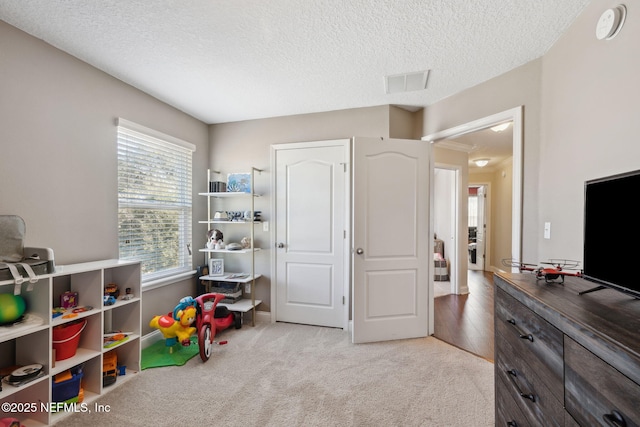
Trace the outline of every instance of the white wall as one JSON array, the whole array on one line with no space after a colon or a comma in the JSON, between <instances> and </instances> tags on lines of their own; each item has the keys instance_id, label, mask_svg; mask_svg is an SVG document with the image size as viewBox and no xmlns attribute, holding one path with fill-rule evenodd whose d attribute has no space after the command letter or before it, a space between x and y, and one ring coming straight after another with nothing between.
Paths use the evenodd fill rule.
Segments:
<instances>
[{"instance_id":1,"label":"white wall","mask_svg":"<svg viewBox=\"0 0 640 427\"><path fill-rule=\"evenodd\" d=\"M118 257L116 125L115 118L121 117L193 143L197 148L194 158L194 182L203 181L208 155L208 127L203 123L7 24L0 20L0 214L17 214L25 219L27 230L26 243L31 246L51 247L58 265ZM192 292L196 282L191 279L162 292L146 292L143 304L143 319L171 310L181 297ZM194 216L203 211L204 203L194 198Z\"/></svg>"},{"instance_id":2,"label":"white wall","mask_svg":"<svg viewBox=\"0 0 640 427\"><path fill-rule=\"evenodd\" d=\"M627 1L627 19L624 27L617 37L610 41L598 41L595 37L595 24L603 11L618 4L616 0L594 0L576 20L568 30L544 56L512 71L441 101L425 109L423 113L423 134L430 134L520 105L524 107L523 259L534 263L550 258L582 259L582 231L583 185L585 180L640 168L640 144L636 143L640 130L638 99L640 95L640 56L636 54L640 47L640 3ZM551 239L543 239L543 225L546 220L552 223Z\"/></svg>"},{"instance_id":3,"label":"white wall","mask_svg":"<svg viewBox=\"0 0 640 427\"><path fill-rule=\"evenodd\" d=\"M585 180L633 170L640 169L640 126L638 102L640 98L640 40L640 3L636 1L625 2L627 9L627 19L620 33L611 41L598 41L595 36L596 22L603 11L620 3L612 0L594 0L569 30L544 57L542 69L542 128L540 144L538 220L536 224L540 260L551 258L564 258L582 260L583 188ZM551 239L543 239L543 225L545 221L551 222ZM624 209L629 201L620 201L619 208Z\"/></svg>"}]
</instances>

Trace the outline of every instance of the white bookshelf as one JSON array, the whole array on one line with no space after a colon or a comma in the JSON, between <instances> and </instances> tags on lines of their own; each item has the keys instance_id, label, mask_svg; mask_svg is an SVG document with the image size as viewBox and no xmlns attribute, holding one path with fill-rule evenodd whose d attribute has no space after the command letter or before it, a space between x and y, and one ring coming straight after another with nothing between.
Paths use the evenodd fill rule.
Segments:
<instances>
[{"instance_id":1,"label":"white bookshelf","mask_svg":"<svg viewBox=\"0 0 640 427\"><path fill-rule=\"evenodd\" d=\"M203 248L199 251L204 253L207 267L210 258L245 255L250 257L250 270L246 277L239 278L229 277L239 273L227 273L223 275L201 275L200 280L215 282L225 282L250 284L250 292L245 292L245 297L241 300L231 303L219 303L230 310L242 313L252 312L252 325L255 325L255 308L263 301L255 299L255 289L256 281L261 275L255 272L255 253L261 250L255 243L255 225L263 223L255 220L255 198L260 196L255 191L255 174L262 171L251 167L250 178L250 187L248 192L203 192L198 194L207 198L207 219L198 222L202 224L207 224L209 229L213 226L220 229L224 232L227 227L234 227L243 226L249 228L250 242L250 247L236 250ZM214 211L225 211L225 200L238 199L246 203L245 207L248 211L250 219L230 220L215 219ZM207 170L207 190L214 175L222 175L219 171Z\"/></svg>"},{"instance_id":2,"label":"white bookshelf","mask_svg":"<svg viewBox=\"0 0 640 427\"><path fill-rule=\"evenodd\" d=\"M0 326L0 367L20 366L42 364L44 375L30 382L15 387L4 382L0 394L0 403L37 403L37 411L29 412L11 411L2 415L18 418L24 426L49 425L65 417L65 412L52 413L43 409L39 402L48 403L52 402L52 382L54 375L81 366L83 371L82 384L84 402L90 402L113 389L116 384L125 382L141 370L141 271L139 263L116 260L107 260L70 265L57 266L55 273L42 275L31 291L27 291L28 281L21 285L20 294L26 301L28 309L23 322L10 326ZM53 328L79 319L86 320L87 324L80 336L80 340L74 356L64 360L56 360L53 348ZM118 355L118 365L126 366L126 374L118 377L115 385L103 388L102 379L103 355L114 348ZM86 311L77 313L70 310L53 319L53 309L59 306L60 295L66 291L78 291L78 307L92 307ZM104 287L110 283L117 283L122 298L126 288L130 288L134 298L127 300L119 298L114 305L103 306ZM126 340L110 348L103 348L103 334L114 330L131 332ZM15 285L13 281L0 281L0 293L13 293Z\"/></svg>"}]
</instances>

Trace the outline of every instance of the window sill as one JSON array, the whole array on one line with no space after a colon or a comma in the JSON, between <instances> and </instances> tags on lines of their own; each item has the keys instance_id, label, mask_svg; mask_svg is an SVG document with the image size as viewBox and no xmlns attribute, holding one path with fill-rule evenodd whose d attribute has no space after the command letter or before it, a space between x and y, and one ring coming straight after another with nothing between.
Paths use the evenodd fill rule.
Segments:
<instances>
[{"instance_id":1,"label":"window sill","mask_svg":"<svg viewBox=\"0 0 640 427\"><path fill-rule=\"evenodd\" d=\"M193 270L170 276L157 279L142 283L142 290L143 292L159 288L170 285L182 280L193 277L197 272L196 270Z\"/></svg>"}]
</instances>

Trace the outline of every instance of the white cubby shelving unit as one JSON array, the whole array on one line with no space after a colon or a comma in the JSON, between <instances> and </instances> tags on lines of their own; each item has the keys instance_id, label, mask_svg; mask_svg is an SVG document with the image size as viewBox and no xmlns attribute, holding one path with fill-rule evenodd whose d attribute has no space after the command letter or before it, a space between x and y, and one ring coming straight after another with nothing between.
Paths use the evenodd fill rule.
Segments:
<instances>
[{"instance_id":1,"label":"white cubby shelving unit","mask_svg":"<svg viewBox=\"0 0 640 427\"><path fill-rule=\"evenodd\" d=\"M27 310L23 322L8 326L0 326L0 368L38 364L43 365L44 375L30 382L15 387L3 381L0 402L36 404L38 411L6 413L2 416L18 418L24 426L43 426L55 423L68 414L63 411L55 412L44 410L42 405L52 402L52 382L55 375L73 368L81 367L83 374L81 382L84 403L89 403L127 381L140 371L141 361L141 271L139 263L116 260L104 260L56 267L55 273L40 276L32 290L28 290L28 281L20 285L20 295L26 300ZM57 362L53 345L53 328L82 318L87 321L74 356ZM116 350L118 365L126 366L125 374L118 376L115 384L103 387L103 355L111 350ZM60 295L67 291L78 292L78 307L91 307L86 311L74 313L70 310L53 319L53 309L60 306ZM120 291L120 298L112 305L102 305L105 286L112 283L117 284ZM112 331L128 332L127 339L108 348L104 348L104 334ZM13 293L16 286L14 281L0 281L0 293ZM123 300L126 288L130 288L132 297Z\"/></svg>"},{"instance_id":2,"label":"white cubby shelving unit","mask_svg":"<svg viewBox=\"0 0 640 427\"><path fill-rule=\"evenodd\" d=\"M255 198L260 196L255 191L255 175L263 171L252 167L250 174L250 192L244 192L206 192L198 194L207 198L207 219L198 222L207 225L210 230L213 226L226 229L222 233L228 232L228 227L248 227L250 235L250 248L234 250L222 249L215 249L203 248L199 250L205 254L205 265L208 265L210 259L222 256L236 256L246 254L250 257L250 271L242 277L233 277L242 273L233 273L225 271L224 275L210 275L200 276L199 280L214 282L227 282L240 283L244 285L250 284L250 292L245 292L243 299L233 303L220 303L220 305L226 306L229 310L243 313L252 312L252 326L255 326L255 314L256 308L262 301L255 298L256 281L261 275L256 273L255 264L255 258L256 252L262 250L255 243L255 225L260 224L260 221L254 221L255 215ZM246 201L245 210L250 211L249 220L221 220L215 218L215 211L224 211L225 201L230 199ZM213 175L222 175L221 172L208 169L207 174L207 189L210 189ZM225 244L229 243L225 239Z\"/></svg>"}]
</instances>

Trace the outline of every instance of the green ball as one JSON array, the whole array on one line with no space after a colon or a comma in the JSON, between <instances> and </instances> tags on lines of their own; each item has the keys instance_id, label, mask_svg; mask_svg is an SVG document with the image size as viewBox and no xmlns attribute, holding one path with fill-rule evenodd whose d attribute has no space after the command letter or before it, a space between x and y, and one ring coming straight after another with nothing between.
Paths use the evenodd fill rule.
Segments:
<instances>
[{"instance_id":1,"label":"green ball","mask_svg":"<svg viewBox=\"0 0 640 427\"><path fill-rule=\"evenodd\" d=\"M21 317L24 313L26 309L26 304L24 299L20 295L6 294L0 294L0 324L9 323L14 321Z\"/></svg>"}]
</instances>

